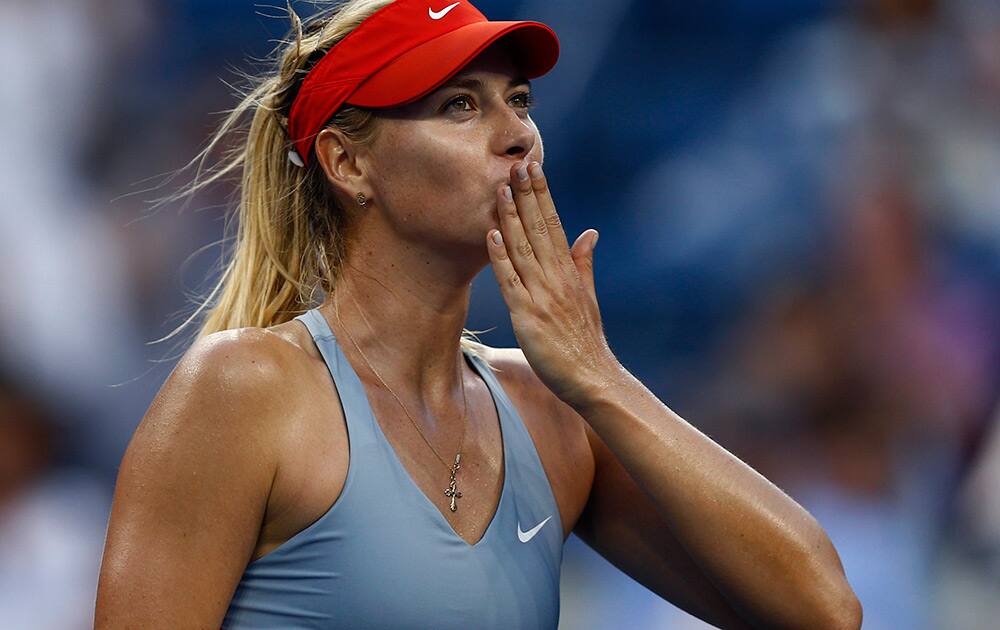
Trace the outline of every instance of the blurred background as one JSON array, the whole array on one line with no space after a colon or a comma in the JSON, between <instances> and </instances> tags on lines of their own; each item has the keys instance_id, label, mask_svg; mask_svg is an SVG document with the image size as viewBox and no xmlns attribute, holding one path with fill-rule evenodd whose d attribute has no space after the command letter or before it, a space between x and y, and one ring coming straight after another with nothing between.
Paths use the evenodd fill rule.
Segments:
<instances>
[{"instance_id":1,"label":"blurred background","mask_svg":"<svg viewBox=\"0 0 1000 630\"><path fill-rule=\"evenodd\" d=\"M778 485L819 519L838 549L869 629L993 628L1000 613L1000 41L1000 4L995 0L606 0L478 0L475 4L491 19L536 19L551 25L562 40L561 61L549 75L535 81L535 119L545 139L547 174L570 238L593 226L603 235L596 253L596 282L608 338L619 359L671 408ZM0 98L4 104L0 213L0 628L88 628L116 470L131 434L186 345L149 343L174 330L214 281L228 200L225 189L150 213L148 200L174 189L147 190L194 155L235 98L230 86L289 29L282 4L205 0L7 0L0 5ZM629 579L573 536L564 552L561 628L709 628ZM515 346L506 308L488 266L476 281L469 324L491 346Z\"/></svg>"}]
</instances>

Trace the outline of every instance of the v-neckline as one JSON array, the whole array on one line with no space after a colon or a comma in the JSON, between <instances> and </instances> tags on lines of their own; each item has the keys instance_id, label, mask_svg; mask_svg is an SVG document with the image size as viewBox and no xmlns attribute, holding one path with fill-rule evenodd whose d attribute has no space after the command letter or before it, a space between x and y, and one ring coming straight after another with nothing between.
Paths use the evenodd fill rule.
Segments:
<instances>
[{"instance_id":1,"label":"v-neckline","mask_svg":"<svg viewBox=\"0 0 1000 630\"><path fill-rule=\"evenodd\" d=\"M509 455L507 445L507 439L501 407L498 403L496 394L488 380L483 375L479 365L475 358L468 354L463 347L462 352L475 371L486 384L494 404L496 410L501 436L503 462L501 468L503 479L500 496L498 500L491 519L480 538L474 543L470 543L457 532L438 507L415 481L401 460L395 448L385 435L375 415L374 410L369 401L372 422L380 438L385 441L392 458L393 462L408 481L413 491L420 495L425 506L433 513L442 527L446 528L451 535L469 548L476 548L485 542L499 520L500 511L503 507L509 493L508 488L510 481L508 471ZM365 389L359 378L358 383ZM367 401L367 391L365 393Z\"/></svg>"},{"instance_id":2,"label":"v-neckline","mask_svg":"<svg viewBox=\"0 0 1000 630\"><path fill-rule=\"evenodd\" d=\"M461 348L463 356L487 386L496 411L501 436L503 481L500 494L491 519L480 538L474 543L470 543L457 532L438 507L415 481L401 460L395 448L385 435L378 421L364 385L350 361L340 346L340 343L322 312L316 307L314 314L320 322L334 345L336 352L350 371L351 376L367 404L371 421L376 433L386 444L393 463L410 485L411 489L419 495L425 508L432 512L439 525L458 541L470 549L475 549L484 544L497 526L501 510L508 500L510 478L509 469L510 453L508 447L507 424L503 417L503 407L499 401L499 397L490 381L483 372L484 367L480 365L479 360L465 349Z\"/></svg>"}]
</instances>

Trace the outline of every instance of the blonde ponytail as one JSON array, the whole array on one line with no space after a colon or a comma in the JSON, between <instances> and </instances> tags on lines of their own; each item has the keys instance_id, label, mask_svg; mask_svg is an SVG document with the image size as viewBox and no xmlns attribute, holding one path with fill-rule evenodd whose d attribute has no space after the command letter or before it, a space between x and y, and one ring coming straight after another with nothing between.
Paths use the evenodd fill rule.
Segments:
<instances>
[{"instance_id":1,"label":"blonde ponytail","mask_svg":"<svg viewBox=\"0 0 1000 630\"><path fill-rule=\"evenodd\" d=\"M260 78L247 77L252 87L229 113L203 149L184 168L197 167L192 183L161 201L182 199L213 183L241 172L237 212L226 220L225 233L230 236L234 217L237 222L232 248L223 255L223 271L216 285L181 325L157 343L175 335L205 312L196 339L223 330L247 327L268 327L285 322L318 303L317 292L333 293L345 254L344 239L354 209L340 207L316 159L303 169L290 163L287 155L292 146L287 131L287 116L304 76L322 55L373 13L393 0L351 0L340 3L312 3L325 6L305 26L288 4L292 28L288 38L274 50L278 69ZM356 143L369 145L378 135L377 117L371 109L343 105L330 122ZM461 344L475 354L482 356L475 332L463 329ZM215 165L205 168L209 156L231 140L241 137Z\"/></svg>"}]
</instances>

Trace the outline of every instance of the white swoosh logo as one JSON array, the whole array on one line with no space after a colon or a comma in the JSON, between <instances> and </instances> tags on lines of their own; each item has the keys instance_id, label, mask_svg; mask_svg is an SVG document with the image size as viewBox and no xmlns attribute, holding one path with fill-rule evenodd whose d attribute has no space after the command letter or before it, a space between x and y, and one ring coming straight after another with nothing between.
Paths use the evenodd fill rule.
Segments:
<instances>
[{"instance_id":1,"label":"white swoosh logo","mask_svg":"<svg viewBox=\"0 0 1000 630\"><path fill-rule=\"evenodd\" d=\"M519 539L521 543L526 543L532 539L548 520L553 517L549 516L536 526L526 532L521 531L519 521L517 526Z\"/></svg>"},{"instance_id":2,"label":"white swoosh logo","mask_svg":"<svg viewBox=\"0 0 1000 630\"><path fill-rule=\"evenodd\" d=\"M437 12L433 11L429 6L428 9L428 14L431 19L438 20L442 18L450 11L461 2L456 2Z\"/></svg>"}]
</instances>

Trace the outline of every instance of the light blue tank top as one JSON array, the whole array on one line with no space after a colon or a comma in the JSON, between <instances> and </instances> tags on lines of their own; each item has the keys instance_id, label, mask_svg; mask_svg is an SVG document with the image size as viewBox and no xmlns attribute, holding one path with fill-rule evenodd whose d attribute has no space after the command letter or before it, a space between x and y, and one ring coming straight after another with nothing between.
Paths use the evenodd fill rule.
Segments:
<instances>
[{"instance_id":1,"label":"light blue tank top","mask_svg":"<svg viewBox=\"0 0 1000 630\"><path fill-rule=\"evenodd\" d=\"M490 390L499 417L503 443L504 481L498 508L482 538L472 546L460 537L408 474L375 419L362 383L340 348L326 320L315 308L298 317L308 328L329 369L344 407L349 441L349 466L342 494L320 518L280 546L247 566L224 617L223 628L454 629L553 630L558 626L560 573L563 547L562 523L555 498L532 440L519 415L488 365L472 353L464 353Z\"/></svg>"}]
</instances>

